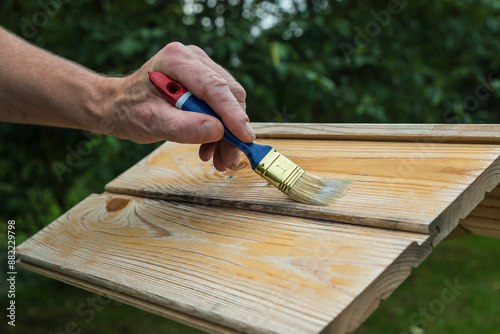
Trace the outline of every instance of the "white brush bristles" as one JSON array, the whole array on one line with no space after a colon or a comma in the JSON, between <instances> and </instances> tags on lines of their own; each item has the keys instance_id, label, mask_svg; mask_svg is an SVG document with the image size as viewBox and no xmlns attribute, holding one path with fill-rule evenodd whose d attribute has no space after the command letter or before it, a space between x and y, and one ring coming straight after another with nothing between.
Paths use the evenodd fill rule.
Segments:
<instances>
[{"instance_id":1,"label":"white brush bristles","mask_svg":"<svg viewBox=\"0 0 500 334\"><path fill-rule=\"evenodd\" d=\"M335 200L343 196L355 180L343 179L328 179L312 175L304 171L304 173L295 183L290 189L287 195L293 200L308 204L320 205L325 206L330 204Z\"/></svg>"}]
</instances>

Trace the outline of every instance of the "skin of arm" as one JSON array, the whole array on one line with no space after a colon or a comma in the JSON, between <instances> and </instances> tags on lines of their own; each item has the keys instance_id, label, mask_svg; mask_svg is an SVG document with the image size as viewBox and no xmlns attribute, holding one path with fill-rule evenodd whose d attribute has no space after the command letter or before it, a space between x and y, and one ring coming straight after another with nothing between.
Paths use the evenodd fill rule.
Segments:
<instances>
[{"instance_id":1,"label":"skin of arm","mask_svg":"<svg viewBox=\"0 0 500 334\"><path fill-rule=\"evenodd\" d=\"M149 143L165 140L183 143L201 143L199 154L203 162L213 158L214 167L220 171L239 166L240 152L230 144L221 139L223 135L223 124L212 116L181 111L164 100L149 80L148 71L156 70L164 73L181 83L197 97L207 102L221 118L231 132L244 142L252 142L255 137L245 110L245 91L226 70L209 58L204 51L195 46L186 46L177 42L168 44L133 74L122 78L106 77L30 44L0 27L0 87L0 121L74 128L83 129L134 141L138 143Z\"/></svg>"}]
</instances>

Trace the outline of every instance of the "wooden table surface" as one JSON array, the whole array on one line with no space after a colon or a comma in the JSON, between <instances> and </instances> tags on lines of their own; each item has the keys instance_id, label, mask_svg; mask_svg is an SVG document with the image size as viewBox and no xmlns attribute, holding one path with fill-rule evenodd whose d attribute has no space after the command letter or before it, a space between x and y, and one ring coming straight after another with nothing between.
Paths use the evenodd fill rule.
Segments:
<instances>
[{"instance_id":1,"label":"wooden table surface","mask_svg":"<svg viewBox=\"0 0 500 334\"><path fill-rule=\"evenodd\" d=\"M254 173L247 164L241 170L219 173L210 164L199 161L196 146L166 143L107 185L105 193L89 197L18 247L19 263L26 268L175 320L215 333L345 333L354 331L371 312L430 254L432 247L446 237L471 234L500 236L500 143L498 126L458 126L454 128L423 125L419 135L417 126L399 125L358 126L306 124L300 136L300 125L255 125L260 141L272 145L309 172L326 177L355 179L354 185L342 199L328 207L318 207L293 202Z\"/></svg>"}]
</instances>

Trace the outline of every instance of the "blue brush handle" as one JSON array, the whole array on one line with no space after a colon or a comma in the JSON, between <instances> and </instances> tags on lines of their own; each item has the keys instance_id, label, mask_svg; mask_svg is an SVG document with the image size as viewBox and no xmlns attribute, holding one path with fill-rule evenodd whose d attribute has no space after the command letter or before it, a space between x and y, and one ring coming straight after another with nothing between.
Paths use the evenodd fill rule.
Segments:
<instances>
[{"instance_id":1,"label":"blue brush handle","mask_svg":"<svg viewBox=\"0 0 500 334\"><path fill-rule=\"evenodd\" d=\"M183 110L201 113L215 117L224 125L224 139L232 144L240 150L246 155L250 162L252 169L255 169L261 160L271 151L272 147L267 145L263 145L252 142L253 143L247 143L243 142L233 135L227 128L222 121L222 119L204 102L192 95L182 104L181 109Z\"/></svg>"}]
</instances>

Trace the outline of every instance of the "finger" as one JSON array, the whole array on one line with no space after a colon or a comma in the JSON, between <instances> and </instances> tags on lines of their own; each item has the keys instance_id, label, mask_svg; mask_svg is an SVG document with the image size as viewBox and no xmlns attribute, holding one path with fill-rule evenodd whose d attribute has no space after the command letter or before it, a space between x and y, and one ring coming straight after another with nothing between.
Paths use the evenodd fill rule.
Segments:
<instances>
[{"instance_id":1,"label":"finger","mask_svg":"<svg viewBox=\"0 0 500 334\"><path fill-rule=\"evenodd\" d=\"M201 145L199 151L199 156L201 160L206 162L210 160L213 157L217 144L216 142L212 142L210 143L206 143Z\"/></svg>"},{"instance_id":2,"label":"finger","mask_svg":"<svg viewBox=\"0 0 500 334\"><path fill-rule=\"evenodd\" d=\"M225 79L228 84L229 88L240 105L243 110L246 110L246 102L245 104L246 96L246 92L244 89L225 68L218 64L213 61L202 49L197 46L193 45L187 46L191 51L197 55L201 62L219 74Z\"/></svg>"},{"instance_id":3,"label":"finger","mask_svg":"<svg viewBox=\"0 0 500 334\"><path fill-rule=\"evenodd\" d=\"M216 145L215 151L213 157L213 164L216 169L221 172L227 171L226 170L226 168L223 163L221 158L220 147L220 143L222 142L218 142Z\"/></svg>"},{"instance_id":4,"label":"finger","mask_svg":"<svg viewBox=\"0 0 500 334\"><path fill-rule=\"evenodd\" d=\"M244 89L241 93L242 88L238 88L239 84L233 79L229 82L223 77L229 75L224 71L219 73L212 68L204 64L208 61L203 56L203 61L200 60L201 56L195 54L180 43L172 43L163 49L164 54L163 61L158 63L159 70L182 83L189 90L196 96L208 103L215 112L220 115L224 123L233 134L241 140L246 142L250 142L254 140L255 136L249 123L249 119L240 102L244 99ZM240 103L237 99L230 87L230 83L233 90L240 91L239 95ZM217 67L215 63L211 67Z\"/></svg>"},{"instance_id":5,"label":"finger","mask_svg":"<svg viewBox=\"0 0 500 334\"><path fill-rule=\"evenodd\" d=\"M224 166L230 169L234 169L238 168L240 162L241 156L241 151L240 151L235 147L233 145L226 141L221 141L219 145L220 145L220 153L222 162Z\"/></svg>"},{"instance_id":6,"label":"finger","mask_svg":"<svg viewBox=\"0 0 500 334\"><path fill-rule=\"evenodd\" d=\"M256 138L249 123L249 118L236 99L230 90L228 84L223 77L212 70L198 65L192 65L184 67L184 72L180 77L180 81L196 96L207 103L222 119L224 123L227 127L236 137L245 142L251 142ZM205 74L199 74L200 72Z\"/></svg>"},{"instance_id":7,"label":"finger","mask_svg":"<svg viewBox=\"0 0 500 334\"><path fill-rule=\"evenodd\" d=\"M222 124L212 116L191 112L182 111L170 105L159 97L154 97L158 100L152 103L151 106L144 106L137 114L138 122L145 132L150 134L155 137L165 140L173 141L181 143L206 143L218 141L222 138L224 130Z\"/></svg>"},{"instance_id":8,"label":"finger","mask_svg":"<svg viewBox=\"0 0 500 334\"><path fill-rule=\"evenodd\" d=\"M218 64L214 64L218 67L218 71L216 68L215 71L222 75L225 80L226 80L231 91L243 110L244 110L246 114L246 92L239 82L224 68Z\"/></svg>"}]
</instances>

